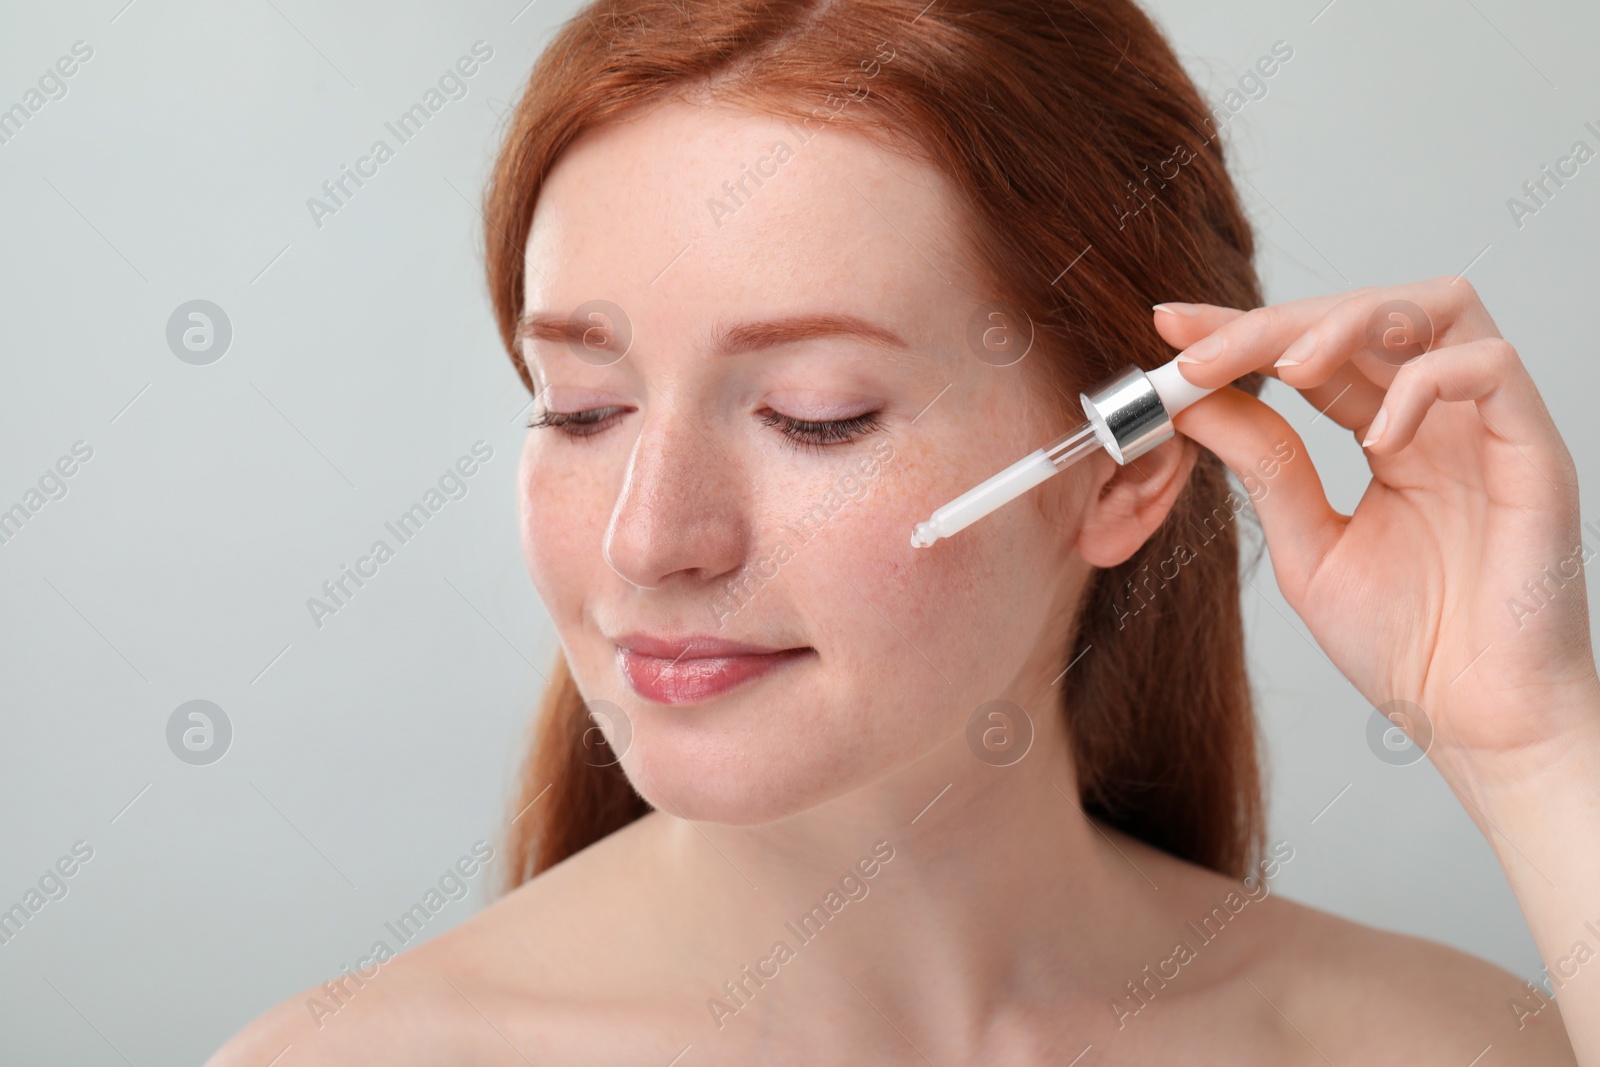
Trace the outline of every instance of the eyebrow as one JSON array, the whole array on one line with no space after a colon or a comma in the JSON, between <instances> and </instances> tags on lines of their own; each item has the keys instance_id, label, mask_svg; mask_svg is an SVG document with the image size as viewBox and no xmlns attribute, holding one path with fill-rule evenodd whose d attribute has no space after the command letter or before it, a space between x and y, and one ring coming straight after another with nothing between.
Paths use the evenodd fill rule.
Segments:
<instances>
[{"instance_id":1,"label":"eyebrow","mask_svg":"<svg viewBox=\"0 0 1600 1067\"><path fill-rule=\"evenodd\" d=\"M713 333L713 350L719 354L730 355L819 338L843 336L859 338L883 349L909 350L910 346L901 336L888 328L854 315L842 313L807 313L770 320L746 322L719 326ZM520 319L517 331L517 340L539 340L585 344L585 333L593 327L572 317L546 312L529 312ZM612 336L598 347L614 348ZM592 336L588 343L596 344Z\"/></svg>"}]
</instances>

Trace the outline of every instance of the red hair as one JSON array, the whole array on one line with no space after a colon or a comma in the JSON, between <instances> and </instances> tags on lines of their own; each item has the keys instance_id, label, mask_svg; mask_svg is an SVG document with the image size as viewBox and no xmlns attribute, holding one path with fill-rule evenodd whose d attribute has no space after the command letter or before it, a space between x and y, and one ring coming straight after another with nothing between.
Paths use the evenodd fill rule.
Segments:
<instances>
[{"instance_id":1,"label":"red hair","mask_svg":"<svg viewBox=\"0 0 1600 1067\"><path fill-rule=\"evenodd\" d=\"M672 98L713 99L816 128L828 123L858 131L944 172L962 199L975 257L997 303L1022 309L1036 326L1035 351L1060 395L1041 398L1073 421L1077 391L1132 362L1149 370L1171 357L1150 321L1153 301L1182 300L1248 308L1261 304L1251 231L1225 167L1224 152L1200 96L1156 26L1128 0L598 0L564 25L538 59L510 124L486 193L486 268L501 338L531 392L515 336L523 302L525 244L542 185L560 153L585 131ZM1242 876L1260 852L1264 830L1254 722L1241 632L1239 544L1226 468L1204 450L1163 526L1125 563L1093 572L1071 634L1061 634L1064 702L1084 811L1156 847L1219 872ZM511 811L505 847L508 890L651 810L614 762L593 756L583 698L559 655ZM1256 393L1263 379L1256 373L1235 384ZM1182 573L1162 572L1176 558Z\"/></svg>"}]
</instances>

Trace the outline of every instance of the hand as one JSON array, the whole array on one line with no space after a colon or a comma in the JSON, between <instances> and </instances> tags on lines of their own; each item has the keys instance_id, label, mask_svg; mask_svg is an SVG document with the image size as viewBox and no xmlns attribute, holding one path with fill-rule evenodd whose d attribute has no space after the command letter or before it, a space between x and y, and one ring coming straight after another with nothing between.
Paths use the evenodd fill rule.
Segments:
<instances>
[{"instance_id":1,"label":"hand","mask_svg":"<svg viewBox=\"0 0 1600 1067\"><path fill-rule=\"evenodd\" d=\"M1284 440L1295 449L1257 505L1278 585L1335 665L1374 706L1416 714L1402 700L1420 707L1433 736L1429 755L1453 785L1525 773L1579 738L1591 745L1600 727L1595 717L1597 682L1581 562L1600 547L1600 537L1581 544L1575 466L1524 364L1465 279L1447 278L1294 301L1245 312L1206 304L1154 311L1156 328L1181 354L1183 376L1197 385L1219 387L1257 369L1277 377L1364 443L1372 479L1352 516L1332 508L1301 438L1271 406L1237 389L1221 389L1178 415L1174 425L1240 474L1262 477L1256 463Z\"/></svg>"}]
</instances>

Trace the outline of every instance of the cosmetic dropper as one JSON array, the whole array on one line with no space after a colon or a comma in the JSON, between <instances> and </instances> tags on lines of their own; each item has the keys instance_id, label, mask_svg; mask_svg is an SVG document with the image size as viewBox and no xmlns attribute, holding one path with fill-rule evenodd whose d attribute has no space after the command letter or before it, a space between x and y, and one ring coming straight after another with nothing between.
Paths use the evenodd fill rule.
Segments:
<instances>
[{"instance_id":1,"label":"cosmetic dropper","mask_svg":"<svg viewBox=\"0 0 1600 1067\"><path fill-rule=\"evenodd\" d=\"M914 548L927 548L941 538L949 537L1070 466L1102 445L1119 464L1125 464L1175 436L1172 417L1215 390L1194 385L1182 377L1175 359L1148 372L1131 365L1079 396L1088 423L1039 449L936 510L926 522L916 524L910 541Z\"/></svg>"}]
</instances>

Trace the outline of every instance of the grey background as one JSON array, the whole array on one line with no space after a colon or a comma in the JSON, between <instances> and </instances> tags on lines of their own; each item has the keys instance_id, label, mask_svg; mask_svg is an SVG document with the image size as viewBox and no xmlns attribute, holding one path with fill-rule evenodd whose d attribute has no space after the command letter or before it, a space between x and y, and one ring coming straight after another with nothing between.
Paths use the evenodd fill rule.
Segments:
<instances>
[{"instance_id":1,"label":"grey background","mask_svg":"<svg viewBox=\"0 0 1600 1067\"><path fill-rule=\"evenodd\" d=\"M523 568L516 537L514 470L525 397L494 336L481 277L477 201L502 118L552 28L576 8L564 0L320 5L300 0L148 0L26 5L8 0L0 13L0 107L10 107L78 39L95 54L0 152L0 507L10 507L79 439L94 455L0 553L0 907L9 907L80 838L95 854L0 956L0 1062L96 1064L197 1062L268 1005L352 963L479 838L492 841L555 638ZM1591 163L1519 230L1505 201L1600 121L1599 14L1593 4L1469 0L1162 3L1152 8L1213 102L1280 39L1296 53L1229 126L1235 168L1258 232L1269 301L1466 271L1533 371L1581 468L1586 502L1597 499L1595 250L1600 239L1600 161ZM1246 593L1250 651L1270 754L1272 832L1297 848L1276 889L1358 920L1446 941L1532 977L1541 965L1491 851L1429 765L1387 766L1366 745L1367 706L1310 642L1262 565ZM335 616L313 627L305 603L481 439L495 458ZM305 202L357 157L477 39L496 50L468 87L318 229ZM1339 507L1353 507L1367 474L1347 434L1281 392ZM166 346L168 316L195 298L220 304L233 326L230 350L207 367L180 362ZM196 698L216 702L233 726L231 749L207 767L180 761L167 747L168 716ZM430 936L478 908L491 869L435 920Z\"/></svg>"}]
</instances>

